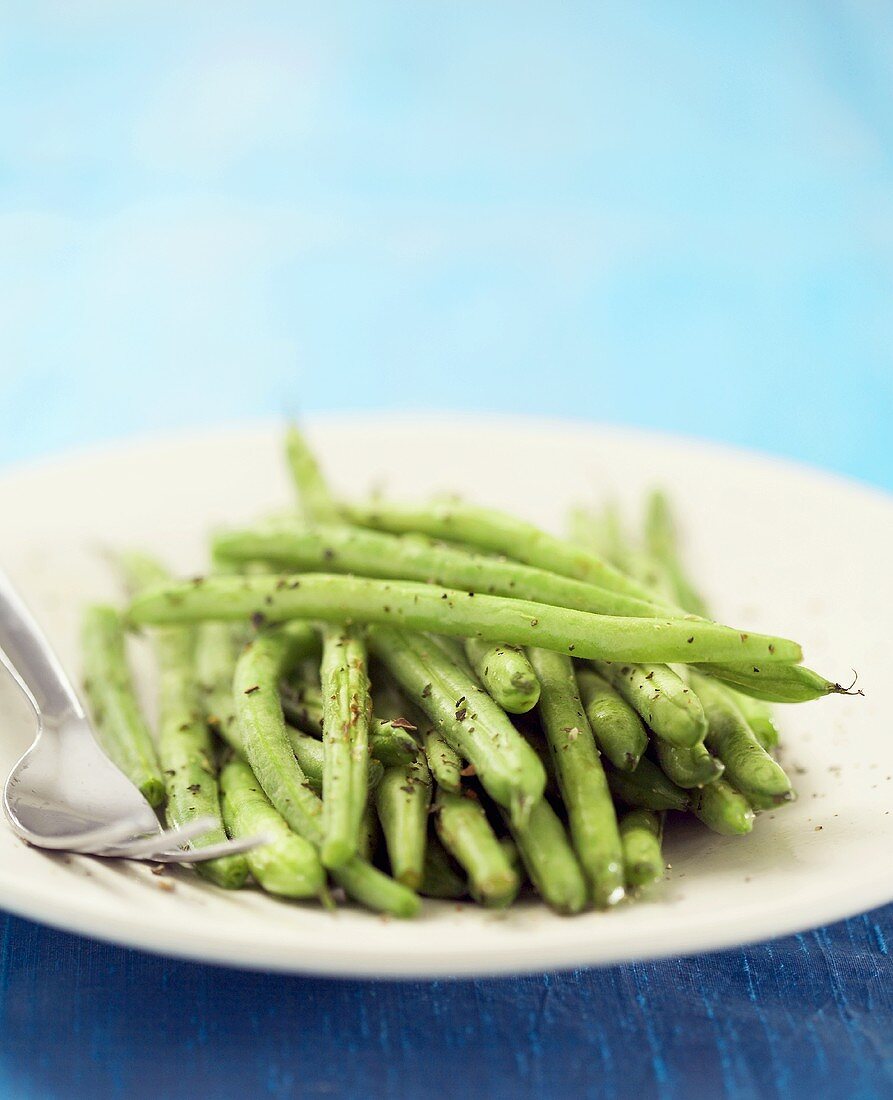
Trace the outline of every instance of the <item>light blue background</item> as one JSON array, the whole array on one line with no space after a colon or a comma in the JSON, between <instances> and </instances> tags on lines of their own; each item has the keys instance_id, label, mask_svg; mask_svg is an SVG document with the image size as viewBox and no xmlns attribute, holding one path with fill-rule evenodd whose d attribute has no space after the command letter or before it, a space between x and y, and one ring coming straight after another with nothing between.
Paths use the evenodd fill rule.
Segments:
<instances>
[{"instance_id":1,"label":"light blue background","mask_svg":"<svg viewBox=\"0 0 893 1100\"><path fill-rule=\"evenodd\" d=\"M883 3L522 3L82 3L6 3L0 16L0 463L139 432L302 410L399 407L541 412L659 427L767 448L893 486L893 297L893 7Z\"/></svg>"}]
</instances>

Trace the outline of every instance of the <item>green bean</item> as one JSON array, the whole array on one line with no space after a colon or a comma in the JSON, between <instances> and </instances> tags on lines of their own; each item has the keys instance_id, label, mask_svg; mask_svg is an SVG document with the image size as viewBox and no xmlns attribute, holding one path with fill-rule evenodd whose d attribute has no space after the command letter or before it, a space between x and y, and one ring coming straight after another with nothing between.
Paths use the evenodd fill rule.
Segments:
<instances>
[{"instance_id":1,"label":"green bean","mask_svg":"<svg viewBox=\"0 0 893 1100\"><path fill-rule=\"evenodd\" d=\"M568 516L568 536L571 541L592 551L615 566L620 567L624 550L619 511L615 502L611 501L598 514L591 509L578 506L572 509Z\"/></svg>"},{"instance_id":2,"label":"green bean","mask_svg":"<svg viewBox=\"0 0 893 1100\"><path fill-rule=\"evenodd\" d=\"M322 793L324 752L323 743L318 739L287 724L286 730L288 738L296 758L310 785L316 793ZM384 771L383 765L376 759L370 759L369 764L368 787L370 791L375 789L381 781Z\"/></svg>"},{"instance_id":3,"label":"green bean","mask_svg":"<svg viewBox=\"0 0 893 1100\"><path fill-rule=\"evenodd\" d=\"M544 902L557 912L564 914L578 913L586 907L589 893L586 880L561 820L547 800L542 798L533 808L528 821L524 826L509 826L527 873Z\"/></svg>"},{"instance_id":4,"label":"green bean","mask_svg":"<svg viewBox=\"0 0 893 1100\"><path fill-rule=\"evenodd\" d=\"M205 817L213 819L216 825L190 843L198 849L227 840L221 810L214 752L198 682L196 660L196 633L195 629L172 626L153 631L153 641L159 672L158 704L159 710L159 757L166 789L166 820L170 826L180 827ZM248 877L248 863L242 853L196 863L198 875L226 889L241 888ZM155 584L168 578L167 570L151 556L131 552L120 559L129 587L139 593L144 585Z\"/></svg>"},{"instance_id":5,"label":"green bean","mask_svg":"<svg viewBox=\"0 0 893 1100\"><path fill-rule=\"evenodd\" d=\"M437 588L427 584L322 574L299 576L209 577L202 582L160 586L135 598L130 607L130 620L137 625L187 624L212 619L230 621L252 616L271 623L300 618L387 624L451 635L471 635L505 644L532 645L584 657L633 662L706 662L748 659L798 661L802 653L797 643L755 634L741 634L730 628L699 620L664 620L595 615L564 608Z\"/></svg>"},{"instance_id":6,"label":"green bean","mask_svg":"<svg viewBox=\"0 0 893 1100\"><path fill-rule=\"evenodd\" d=\"M368 734L371 711L370 685L366 670L367 660L365 643L356 631L347 627L325 626L323 633L323 646L321 670L321 687L323 703L323 843L321 852L324 865L330 868L341 867L356 853L362 816L368 796L369 739Z\"/></svg>"},{"instance_id":7,"label":"green bean","mask_svg":"<svg viewBox=\"0 0 893 1100\"><path fill-rule=\"evenodd\" d=\"M233 683L233 692L240 738L238 744L266 794L294 831L308 839L318 848L322 846L321 802L309 788L305 774L298 766L287 735L286 725L278 695L278 683L288 668L318 644L316 632L307 624L292 624L288 628L260 635L245 648L237 661Z\"/></svg>"},{"instance_id":8,"label":"green bean","mask_svg":"<svg viewBox=\"0 0 893 1100\"><path fill-rule=\"evenodd\" d=\"M467 544L490 553L501 554L525 564L649 601L651 595L634 581L596 555L572 543L548 534L535 526L508 514L454 500L444 500L418 505L401 505L377 500L369 504L342 504L342 512L352 523L397 534L415 533Z\"/></svg>"},{"instance_id":9,"label":"green bean","mask_svg":"<svg viewBox=\"0 0 893 1100\"><path fill-rule=\"evenodd\" d=\"M708 720L707 747L723 762L727 779L756 808L771 808L794 798L791 782L781 767L762 747L754 736L746 719L729 692L702 676L693 682L703 703Z\"/></svg>"},{"instance_id":10,"label":"green bean","mask_svg":"<svg viewBox=\"0 0 893 1100\"><path fill-rule=\"evenodd\" d=\"M620 664L600 661L595 663L595 667L637 712L658 737L681 747L690 747L702 741L706 733L706 719L699 699L673 671L664 665L640 664Z\"/></svg>"},{"instance_id":11,"label":"green bean","mask_svg":"<svg viewBox=\"0 0 893 1100\"><path fill-rule=\"evenodd\" d=\"M361 858L368 862L372 861L379 845L381 828L375 808L370 801L366 806L362 817L358 845L358 853Z\"/></svg>"},{"instance_id":12,"label":"green bean","mask_svg":"<svg viewBox=\"0 0 893 1100\"><path fill-rule=\"evenodd\" d=\"M316 459L296 425L292 424L287 430L285 443L288 466L306 517L314 522L324 523L338 519L338 511Z\"/></svg>"},{"instance_id":13,"label":"green bean","mask_svg":"<svg viewBox=\"0 0 893 1100\"><path fill-rule=\"evenodd\" d=\"M545 776L536 755L514 728L504 713L433 641L389 628L379 627L369 631L370 646L400 686L426 713L440 734L456 752L473 764L481 783L493 799L510 810L514 820L523 820L532 805L541 798L545 784Z\"/></svg>"},{"instance_id":14,"label":"green bean","mask_svg":"<svg viewBox=\"0 0 893 1100\"><path fill-rule=\"evenodd\" d=\"M817 699L830 694L845 694L862 695L861 691L832 682L802 665L791 663L774 664L730 663L695 664L699 670L751 697L771 703L801 703Z\"/></svg>"},{"instance_id":15,"label":"green bean","mask_svg":"<svg viewBox=\"0 0 893 1100\"><path fill-rule=\"evenodd\" d=\"M666 608L674 607L676 600L674 591L662 566L648 553L629 541L624 532L620 511L616 502L610 501L604 508L600 518L591 520L593 527L601 527L603 531L603 541L607 544L609 560L626 574L632 577L651 593L651 599L659 602Z\"/></svg>"},{"instance_id":16,"label":"green bean","mask_svg":"<svg viewBox=\"0 0 893 1100\"><path fill-rule=\"evenodd\" d=\"M780 738L779 731L774 722L769 705L733 690L732 697L747 720L753 734L761 745L768 753L778 748Z\"/></svg>"},{"instance_id":17,"label":"green bean","mask_svg":"<svg viewBox=\"0 0 893 1100\"><path fill-rule=\"evenodd\" d=\"M606 773L609 787L614 798L630 807L656 811L671 810L685 811L691 807L691 798L689 793L672 783L657 766L643 756L634 772L624 772L608 767Z\"/></svg>"},{"instance_id":18,"label":"green bean","mask_svg":"<svg viewBox=\"0 0 893 1100\"><path fill-rule=\"evenodd\" d=\"M445 899L460 899L468 894L467 882L459 873L455 864L441 844L435 833L429 833L425 851L423 882L420 891L424 896Z\"/></svg>"},{"instance_id":19,"label":"green bean","mask_svg":"<svg viewBox=\"0 0 893 1100\"><path fill-rule=\"evenodd\" d=\"M431 775L424 760L420 757L408 764L386 769L381 783L376 790L375 800L386 844L392 874L397 880L414 889L418 889L423 881L428 818L432 786Z\"/></svg>"},{"instance_id":20,"label":"green bean","mask_svg":"<svg viewBox=\"0 0 893 1100\"><path fill-rule=\"evenodd\" d=\"M539 697L540 687L529 661L524 653L517 647L492 643L469 637L465 642L465 652L472 667L484 686L499 705L510 713L525 713L535 706Z\"/></svg>"},{"instance_id":21,"label":"green bean","mask_svg":"<svg viewBox=\"0 0 893 1100\"><path fill-rule=\"evenodd\" d=\"M290 725L286 725L286 731L287 737L296 759L310 787L318 794L322 793L324 751L322 742L311 735L297 729Z\"/></svg>"},{"instance_id":22,"label":"green bean","mask_svg":"<svg viewBox=\"0 0 893 1100\"><path fill-rule=\"evenodd\" d=\"M402 713L406 717L397 721L407 721L416 732L416 736L420 739L427 764L437 785L448 791L457 792L461 787L461 773L465 765L461 757L440 734L434 724L423 710L406 700L394 689L388 713ZM395 764L409 761L394 761Z\"/></svg>"},{"instance_id":23,"label":"green bean","mask_svg":"<svg viewBox=\"0 0 893 1100\"><path fill-rule=\"evenodd\" d=\"M523 886L525 881L524 877L525 871L519 850L513 838L507 835L504 835L499 838L499 844L505 854L509 864L518 876L519 880L519 886Z\"/></svg>"},{"instance_id":24,"label":"green bean","mask_svg":"<svg viewBox=\"0 0 893 1100\"><path fill-rule=\"evenodd\" d=\"M82 628L82 643L84 667L84 685L101 743L108 756L139 790L152 806L159 806L164 798L165 788L155 746L139 707L127 658L125 636L121 617L115 609L107 606L94 605L85 611Z\"/></svg>"},{"instance_id":25,"label":"green bean","mask_svg":"<svg viewBox=\"0 0 893 1100\"><path fill-rule=\"evenodd\" d=\"M280 697L283 711L290 724L303 731L318 738L322 738L323 709L321 692L318 686L311 685L296 678L291 678L280 684Z\"/></svg>"},{"instance_id":26,"label":"green bean","mask_svg":"<svg viewBox=\"0 0 893 1100\"><path fill-rule=\"evenodd\" d=\"M394 535L345 525L318 527L292 522L224 533L215 537L215 551L223 560L235 563L266 562L271 568L308 572L347 573L377 578L423 582L489 595L521 599L595 613L636 617L660 617L668 612L665 606L503 558L497 558L416 535Z\"/></svg>"},{"instance_id":27,"label":"green bean","mask_svg":"<svg viewBox=\"0 0 893 1100\"><path fill-rule=\"evenodd\" d=\"M661 851L662 817L648 810L633 810L621 815L619 826L623 849L626 886L633 888L645 886L662 878L664 873L664 863Z\"/></svg>"},{"instance_id":28,"label":"green bean","mask_svg":"<svg viewBox=\"0 0 893 1100\"><path fill-rule=\"evenodd\" d=\"M709 752L702 742L689 748L677 746L658 738L654 738L654 750L661 768L670 780L678 786L687 789L702 787L717 780L724 771L724 764Z\"/></svg>"},{"instance_id":29,"label":"green bean","mask_svg":"<svg viewBox=\"0 0 893 1100\"><path fill-rule=\"evenodd\" d=\"M371 755L385 766L407 763L417 756L420 748L413 735L415 728L405 717L386 720L382 718L373 718L369 727L369 742ZM280 688L283 710L289 722L296 728L317 738L322 738L322 697L319 689L308 685L285 682ZM374 774L370 766L370 777Z\"/></svg>"},{"instance_id":30,"label":"green bean","mask_svg":"<svg viewBox=\"0 0 893 1100\"><path fill-rule=\"evenodd\" d=\"M673 601L696 616L709 617L706 605L699 593L689 580L680 560L678 545L678 534L668 499L659 491L653 491L649 496L646 509L645 536L648 552L660 566L670 585Z\"/></svg>"},{"instance_id":31,"label":"green bean","mask_svg":"<svg viewBox=\"0 0 893 1100\"><path fill-rule=\"evenodd\" d=\"M637 713L604 678L589 668L578 666L576 670L578 688L589 723L599 748L615 767L633 771L647 746L647 733Z\"/></svg>"},{"instance_id":32,"label":"green bean","mask_svg":"<svg viewBox=\"0 0 893 1100\"><path fill-rule=\"evenodd\" d=\"M474 899L484 906L502 908L511 904L519 890L519 878L491 827L484 811L477 799L440 790L437 797L435 820L438 835L443 845L468 874L469 890Z\"/></svg>"},{"instance_id":33,"label":"green bean","mask_svg":"<svg viewBox=\"0 0 893 1100\"><path fill-rule=\"evenodd\" d=\"M419 745L414 735L416 728L406 717L390 720L374 719L370 728L370 748L372 756L386 766L395 766L409 763L419 755Z\"/></svg>"},{"instance_id":34,"label":"green bean","mask_svg":"<svg viewBox=\"0 0 893 1100\"><path fill-rule=\"evenodd\" d=\"M233 675L239 647L233 625L228 623L209 622L200 625L197 630L196 655L196 670L203 707L208 725L226 741L238 740L237 732L231 737L226 736L235 724L235 710L232 688Z\"/></svg>"},{"instance_id":35,"label":"green bean","mask_svg":"<svg viewBox=\"0 0 893 1100\"><path fill-rule=\"evenodd\" d=\"M693 810L697 817L714 832L728 836L748 834L753 828L754 813L746 798L724 779L719 779L694 794Z\"/></svg>"},{"instance_id":36,"label":"green bean","mask_svg":"<svg viewBox=\"0 0 893 1100\"><path fill-rule=\"evenodd\" d=\"M265 891L282 896L300 898L323 895L325 887L325 875L316 850L310 842L293 832L267 799L249 766L241 759L234 759L224 766L220 774L221 806L228 836L235 838L265 836L269 841L245 853L250 872Z\"/></svg>"},{"instance_id":37,"label":"green bean","mask_svg":"<svg viewBox=\"0 0 893 1100\"><path fill-rule=\"evenodd\" d=\"M624 896L622 853L615 812L597 747L579 695L571 658L539 649L530 649L529 656L541 685L539 712L554 764L563 801L568 813L571 837L596 905L602 907L613 905Z\"/></svg>"},{"instance_id":38,"label":"green bean","mask_svg":"<svg viewBox=\"0 0 893 1100\"><path fill-rule=\"evenodd\" d=\"M290 746L278 691L280 681L288 669L318 646L318 636L307 624L293 624L283 629L260 635L244 650L236 664L233 686L240 740L245 756L266 795L291 828L320 849L323 842L322 803L310 788ZM411 890L380 872L360 858L355 857L333 872L333 877L355 898L370 907L400 917L411 917L419 910L419 899Z\"/></svg>"},{"instance_id":39,"label":"green bean","mask_svg":"<svg viewBox=\"0 0 893 1100\"><path fill-rule=\"evenodd\" d=\"M465 766L463 759L438 731L436 726L429 722L421 727L425 754L428 765L438 785L444 789L456 793L461 787L461 773Z\"/></svg>"},{"instance_id":40,"label":"green bean","mask_svg":"<svg viewBox=\"0 0 893 1100\"><path fill-rule=\"evenodd\" d=\"M480 684L462 652L453 658L449 650L448 639L437 636L427 638L410 636L411 643L443 687L452 694L456 715L467 710L467 717L489 731L489 735L502 746L500 750L507 765L514 770L519 797L511 807L512 818L515 823L525 820L529 807L542 797L545 785L545 777L536 754L503 710ZM469 763L475 763L469 755Z\"/></svg>"}]
</instances>

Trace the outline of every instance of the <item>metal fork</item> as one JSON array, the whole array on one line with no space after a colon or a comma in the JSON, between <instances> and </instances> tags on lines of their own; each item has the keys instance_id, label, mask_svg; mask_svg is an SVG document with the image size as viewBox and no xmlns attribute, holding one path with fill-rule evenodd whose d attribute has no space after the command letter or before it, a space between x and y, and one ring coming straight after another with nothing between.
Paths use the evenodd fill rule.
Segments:
<instances>
[{"instance_id":1,"label":"metal fork","mask_svg":"<svg viewBox=\"0 0 893 1100\"><path fill-rule=\"evenodd\" d=\"M263 838L246 838L188 850L178 847L208 831L214 819L201 819L181 828L162 830L155 812L138 790L101 750L87 715L61 665L37 625L6 576L0 570L0 659L31 704L37 717L37 736L10 773L3 791L3 809L15 833L35 846L104 856L167 862L196 862L247 850L262 842Z\"/></svg>"}]
</instances>

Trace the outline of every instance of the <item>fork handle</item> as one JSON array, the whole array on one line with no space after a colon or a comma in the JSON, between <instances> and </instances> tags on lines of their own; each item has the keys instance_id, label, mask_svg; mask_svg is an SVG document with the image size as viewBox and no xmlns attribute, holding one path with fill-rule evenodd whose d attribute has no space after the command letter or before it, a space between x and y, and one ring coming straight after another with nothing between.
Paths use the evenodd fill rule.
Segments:
<instances>
[{"instance_id":1,"label":"fork handle","mask_svg":"<svg viewBox=\"0 0 893 1100\"><path fill-rule=\"evenodd\" d=\"M0 569L0 662L10 673L41 716L50 720L74 715L81 718L84 714L82 706L69 680L43 634L6 575Z\"/></svg>"}]
</instances>

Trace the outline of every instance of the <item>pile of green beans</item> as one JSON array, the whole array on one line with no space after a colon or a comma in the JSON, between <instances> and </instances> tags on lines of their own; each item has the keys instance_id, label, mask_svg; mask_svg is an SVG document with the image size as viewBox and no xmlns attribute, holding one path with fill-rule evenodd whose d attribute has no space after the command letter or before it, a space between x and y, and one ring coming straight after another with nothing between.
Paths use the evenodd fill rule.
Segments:
<instances>
[{"instance_id":1,"label":"pile of green beans","mask_svg":"<svg viewBox=\"0 0 893 1100\"><path fill-rule=\"evenodd\" d=\"M803 666L797 642L716 623L683 562L677 525L663 493L648 497L640 539L627 539L617 507L574 510L566 540L510 515L451 499L411 505L380 501L346 504L332 492L305 438L292 426L284 449L300 507L252 527L214 534L209 575L172 581L160 565L139 554L121 556L131 598L126 610L99 604L86 612L83 631L86 687L100 736L110 756L172 823L208 815L218 824L206 839L263 835L264 843L242 856L197 867L210 883L232 889L251 883L277 897L318 900L329 908L346 897L381 913L412 918L426 896L501 908L534 896L562 915L609 908L659 882L667 865L661 846L681 814L726 837L748 833L758 815L796 797L778 758L779 733L769 704L799 702L846 690ZM147 629L154 640L159 673L160 724L154 739L137 703L126 649L128 629Z\"/></svg>"}]
</instances>

